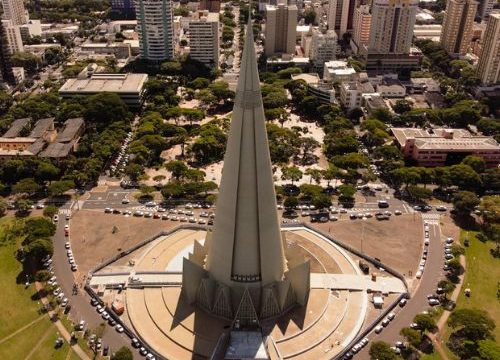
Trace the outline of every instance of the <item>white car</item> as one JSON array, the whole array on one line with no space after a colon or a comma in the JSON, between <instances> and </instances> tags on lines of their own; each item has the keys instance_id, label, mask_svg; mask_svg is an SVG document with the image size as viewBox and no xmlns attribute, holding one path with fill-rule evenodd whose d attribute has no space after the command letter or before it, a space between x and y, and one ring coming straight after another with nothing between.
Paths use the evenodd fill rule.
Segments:
<instances>
[{"instance_id":1,"label":"white car","mask_svg":"<svg viewBox=\"0 0 500 360\"><path fill-rule=\"evenodd\" d=\"M68 242L65 243L65 248L68 249L70 249L70 243Z\"/></svg>"},{"instance_id":2,"label":"white car","mask_svg":"<svg viewBox=\"0 0 500 360\"><path fill-rule=\"evenodd\" d=\"M432 306L440 305L440 301L438 299L432 298L428 300L429 305Z\"/></svg>"},{"instance_id":3,"label":"white car","mask_svg":"<svg viewBox=\"0 0 500 360\"><path fill-rule=\"evenodd\" d=\"M423 273L423 272L419 270L418 272L417 270L416 277L418 279L420 279L422 277Z\"/></svg>"},{"instance_id":4,"label":"white car","mask_svg":"<svg viewBox=\"0 0 500 360\"><path fill-rule=\"evenodd\" d=\"M389 313L387 316L387 320L388 318L390 322L391 321L395 318L396 314L393 312Z\"/></svg>"},{"instance_id":5,"label":"white car","mask_svg":"<svg viewBox=\"0 0 500 360\"><path fill-rule=\"evenodd\" d=\"M123 333L124 331L124 329L122 325L118 324L117 324L115 328L118 333Z\"/></svg>"},{"instance_id":6,"label":"white car","mask_svg":"<svg viewBox=\"0 0 500 360\"><path fill-rule=\"evenodd\" d=\"M105 311L104 310L101 314L101 316L104 320L108 320L110 317L110 315Z\"/></svg>"},{"instance_id":7,"label":"white car","mask_svg":"<svg viewBox=\"0 0 500 360\"><path fill-rule=\"evenodd\" d=\"M382 325L377 325L379 326L376 326L374 330L376 334L377 333L378 334L382 332L384 328Z\"/></svg>"}]
</instances>

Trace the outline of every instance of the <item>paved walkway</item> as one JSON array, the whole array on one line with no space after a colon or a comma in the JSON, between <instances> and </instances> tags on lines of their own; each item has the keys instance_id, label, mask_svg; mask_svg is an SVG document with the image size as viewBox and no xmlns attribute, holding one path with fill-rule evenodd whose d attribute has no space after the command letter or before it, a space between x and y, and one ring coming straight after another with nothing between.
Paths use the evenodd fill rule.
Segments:
<instances>
[{"instance_id":1,"label":"paved walkway","mask_svg":"<svg viewBox=\"0 0 500 360\"><path fill-rule=\"evenodd\" d=\"M71 345L70 341L71 339L71 335L65 327L60 320L53 321L53 323L57 328L62 337L68 342L75 353L83 360L91 360L88 356L81 348L77 343ZM38 292L43 289L43 285L39 282L35 282L35 286ZM50 303L46 297L42 297L41 300L45 307ZM48 314L51 319L57 314L53 310L49 310Z\"/></svg>"},{"instance_id":2,"label":"paved walkway","mask_svg":"<svg viewBox=\"0 0 500 360\"><path fill-rule=\"evenodd\" d=\"M437 323L438 331L434 334L430 334L429 338L430 337L436 349L444 360L449 360L448 356L443 348L442 341L445 340L441 338L443 330L447 323L449 317L452 312L445 309ZM450 297L450 300L455 302L460 294L462 287L465 275L466 263L465 256L461 255L460 258L460 262L465 272L459 277L459 282Z\"/></svg>"},{"instance_id":3,"label":"paved walkway","mask_svg":"<svg viewBox=\"0 0 500 360\"><path fill-rule=\"evenodd\" d=\"M369 289L373 291L378 291L390 293L402 293L406 292L405 285L397 278L393 277L377 276L376 281L372 281L372 277L368 275L340 274L311 273L310 280L311 288L326 288L340 290L365 291Z\"/></svg>"}]
</instances>

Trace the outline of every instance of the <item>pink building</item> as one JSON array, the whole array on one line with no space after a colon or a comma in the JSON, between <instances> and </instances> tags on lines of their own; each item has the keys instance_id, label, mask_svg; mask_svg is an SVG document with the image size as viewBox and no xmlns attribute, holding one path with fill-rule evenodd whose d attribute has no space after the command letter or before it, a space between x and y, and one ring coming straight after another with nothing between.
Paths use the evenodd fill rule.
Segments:
<instances>
[{"instance_id":1,"label":"pink building","mask_svg":"<svg viewBox=\"0 0 500 360\"><path fill-rule=\"evenodd\" d=\"M475 136L463 129L434 129L430 131L414 128L391 128L397 144L406 158L414 159L421 166L433 167L457 164L465 157L469 155L474 155L484 159L487 167L497 167L500 163L500 146L495 139L491 137L481 136Z\"/></svg>"}]
</instances>

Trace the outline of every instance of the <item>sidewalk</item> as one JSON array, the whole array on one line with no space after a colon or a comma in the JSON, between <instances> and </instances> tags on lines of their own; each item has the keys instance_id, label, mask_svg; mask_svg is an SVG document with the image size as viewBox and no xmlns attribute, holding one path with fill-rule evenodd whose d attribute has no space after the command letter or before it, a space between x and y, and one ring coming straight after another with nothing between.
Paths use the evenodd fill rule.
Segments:
<instances>
[{"instance_id":1,"label":"sidewalk","mask_svg":"<svg viewBox=\"0 0 500 360\"><path fill-rule=\"evenodd\" d=\"M69 343L73 351L83 360L91 360L88 356L81 348L77 343L72 345L71 345L70 341L71 339L71 335L65 327L60 320L57 320L52 322L57 328L62 337ZM43 289L42 283L35 282L35 286L38 292ZM40 299L44 306L47 306L49 303L47 297L43 297ZM51 319L58 315L52 310L48 310L48 314Z\"/></svg>"},{"instance_id":2,"label":"sidewalk","mask_svg":"<svg viewBox=\"0 0 500 360\"><path fill-rule=\"evenodd\" d=\"M441 357L445 360L449 360L449 359L441 343L443 341L440 337L443 330L447 323L449 317L452 312L445 309L437 323L438 330L437 330L436 334L429 334L429 336L435 346ZM465 256L461 254L460 258L460 262L464 270L463 274L459 276L459 282L450 297L450 300L455 302L460 294L462 287L465 275L466 263Z\"/></svg>"}]
</instances>

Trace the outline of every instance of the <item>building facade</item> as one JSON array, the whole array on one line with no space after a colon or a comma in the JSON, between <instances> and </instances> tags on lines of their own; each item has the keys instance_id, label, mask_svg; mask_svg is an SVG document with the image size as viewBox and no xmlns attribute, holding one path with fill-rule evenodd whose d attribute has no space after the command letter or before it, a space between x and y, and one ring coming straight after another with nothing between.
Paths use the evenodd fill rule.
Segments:
<instances>
[{"instance_id":1,"label":"building facade","mask_svg":"<svg viewBox=\"0 0 500 360\"><path fill-rule=\"evenodd\" d=\"M478 0L479 4L478 5L477 12L477 16L482 20L486 20L489 16L493 9L495 4L498 1L492 0Z\"/></svg>"},{"instance_id":2,"label":"building facade","mask_svg":"<svg viewBox=\"0 0 500 360\"><path fill-rule=\"evenodd\" d=\"M449 0L446 9L440 38L440 42L442 46L448 54L458 56L465 55L469 49L473 33L473 28L474 20L479 2L472 0Z\"/></svg>"},{"instance_id":3,"label":"building facade","mask_svg":"<svg viewBox=\"0 0 500 360\"><path fill-rule=\"evenodd\" d=\"M415 23L418 0L373 0L372 13L370 33L368 45L368 52L380 54L409 54L412 42L413 30Z\"/></svg>"},{"instance_id":4,"label":"building facade","mask_svg":"<svg viewBox=\"0 0 500 360\"><path fill-rule=\"evenodd\" d=\"M201 0L200 2L199 9L202 10L207 10L210 12L219 13L221 9L221 1L219 0Z\"/></svg>"},{"instance_id":5,"label":"building facade","mask_svg":"<svg viewBox=\"0 0 500 360\"><path fill-rule=\"evenodd\" d=\"M343 107L349 110L362 106L363 100L363 96L367 94L371 94L375 93L373 86L368 81L364 82L356 81L351 82L343 82L340 87L340 101Z\"/></svg>"},{"instance_id":6,"label":"building facade","mask_svg":"<svg viewBox=\"0 0 500 360\"><path fill-rule=\"evenodd\" d=\"M357 53L360 47L368 45L370 35L371 19L370 7L367 5L362 5L355 9L354 14L353 34L351 42L352 47Z\"/></svg>"},{"instance_id":7,"label":"building facade","mask_svg":"<svg viewBox=\"0 0 500 360\"><path fill-rule=\"evenodd\" d=\"M291 5L280 4L276 5L266 5L265 43L264 52L266 56L271 56L277 54L295 54L297 20L298 12L296 5Z\"/></svg>"},{"instance_id":8,"label":"building facade","mask_svg":"<svg viewBox=\"0 0 500 360\"><path fill-rule=\"evenodd\" d=\"M494 13L489 16L486 30L483 39L483 43L482 50L477 67L477 73L483 85L493 85L500 82L500 14L496 14Z\"/></svg>"},{"instance_id":9,"label":"building facade","mask_svg":"<svg viewBox=\"0 0 500 360\"><path fill-rule=\"evenodd\" d=\"M219 63L219 13L214 13L204 12L202 16L195 20L189 21L189 36L190 56L191 58L199 61L208 66L217 68Z\"/></svg>"},{"instance_id":10,"label":"building facade","mask_svg":"<svg viewBox=\"0 0 500 360\"><path fill-rule=\"evenodd\" d=\"M111 0L111 14L113 19L121 19L128 20L135 19L136 15L135 10L134 0Z\"/></svg>"},{"instance_id":11,"label":"building facade","mask_svg":"<svg viewBox=\"0 0 500 360\"><path fill-rule=\"evenodd\" d=\"M172 5L171 0L135 0L135 5L137 20L137 29L139 37L140 49L140 56L144 59L156 62L160 62L168 59L172 59L174 55L173 32L173 24Z\"/></svg>"},{"instance_id":12,"label":"building facade","mask_svg":"<svg viewBox=\"0 0 500 360\"><path fill-rule=\"evenodd\" d=\"M327 24L329 30L335 30L340 38L346 33L352 31L354 22L353 21L356 0L329 0L328 5L329 3L327 18Z\"/></svg>"},{"instance_id":13,"label":"building facade","mask_svg":"<svg viewBox=\"0 0 500 360\"><path fill-rule=\"evenodd\" d=\"M426 166L431 167L438 166L451 165L459 163L468 155L473 155L483 158L487 167L497 167L500 163L500 146L492 137L478 136L472 136L468 131L461 129L433 129L432 133L425 130L412 128L392 128L391 131L396 139L395 143L401 150L406 158L410 158L416 161L419 166Z\"/></svg>"},{"instance_id":14,"label":"building facade","mask_svg":"<svg viewBox=\"0 0 500 360\"><path fill-rule=\"evenodd\" d=\"M337 35L334 30L328 30L325 34L318 32L312 35L310 51L310 58L312 62L313 67L316 71L321 72L324 67L324 63L336 59L337 44L338 40Z\"/></svg>"},{"instance_id":15,"label":"building facade","mask_svg":"<svg viewBox=\"0 0 500 360\"><path fill-rule=\"evenodd\" d=\"M21 52L24 50L23 45L20 29L20 27L16 25L13 25L11 20L2 20L3 27L4 29L7 42L10 53L12 54L16 52Z\"/></svg>"},{"instance_id":16,"label":"building facade","mask_svg":"<svg viewBox=\"0 0 500 360\"><path fill-rule=\"evenodd\" d=\"M27 23L27 18L26 11L24 5L23 0L2 0L2 5L4 13L4 19L11 20L13 25L21 25Z\"/></svg>"}]
</instances>

